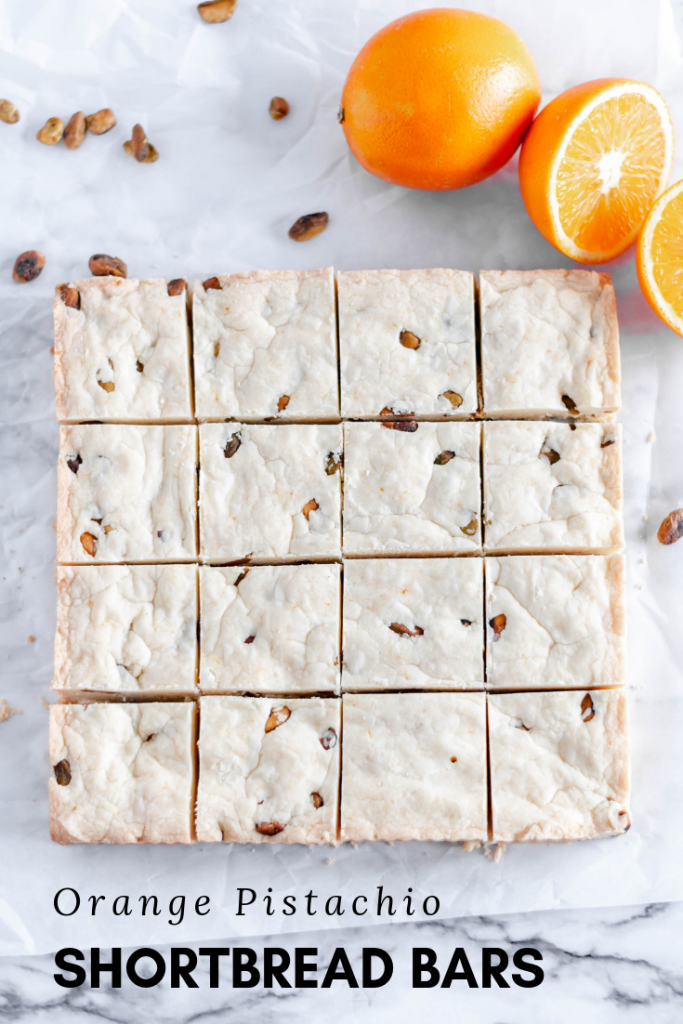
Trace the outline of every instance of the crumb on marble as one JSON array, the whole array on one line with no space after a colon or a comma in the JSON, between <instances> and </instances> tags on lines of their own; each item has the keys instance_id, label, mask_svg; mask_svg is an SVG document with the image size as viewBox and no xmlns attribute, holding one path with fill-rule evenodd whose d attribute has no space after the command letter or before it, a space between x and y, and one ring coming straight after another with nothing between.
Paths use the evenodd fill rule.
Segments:
<instances>
[{"instance_id":1,"label":"crumb on marble","mask_svg":"<svg viewBox=\"0 0 683 1024\"><path fill-rule=\"evenodd\" d=\"M18 709L11 707L5 699L0 699L0 722L4 722L12 716L16 714L21 714L22 712Z\"/></svg>"},{"instance_id":2,"label":"crumb on marble","mask_svg":"<svg viewBox=\"0 0 683 1024\"><path fill-rule=\"evenodd\" d=\"M484 850L485 855L495 863L497 863L501 860L506 844L504 843L495 843L493 844L487 844Z\"/></svg>"}]
</instances>

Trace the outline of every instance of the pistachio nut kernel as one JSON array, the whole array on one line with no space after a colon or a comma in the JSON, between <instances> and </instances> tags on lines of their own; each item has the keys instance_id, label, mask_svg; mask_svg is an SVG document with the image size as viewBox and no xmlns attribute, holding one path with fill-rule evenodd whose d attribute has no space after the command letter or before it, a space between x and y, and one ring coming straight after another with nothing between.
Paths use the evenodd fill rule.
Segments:
<instances>
[{"instance_id":1,"label":"pistachio nut kernel","mask_svg":"<svg viewBox=\"0 0 683 1024\"><path fill-rule=\"evenodd\" d=\"M255 824L255 830L262 835L273 836L283 831L286 827L286 823L272 822L264 822Z\"/></svg>"},{"instance_id":2,"label":"pistachio nut kernel","mask_svg":"<svg viewBox=\"0 0 683 1024\"><path fill-rule=\"evenodd\" d=\"M87 128L93 135L101 135L110 131L117 123L116 117L110 108L103 108L94 114L88 115L85 119Z\"/></svg>"},{"instance_id":3,"label":"pistachio nut kernel","mask_svg":"<svg viewBox=\"0 0 683 1024\"><path fill-rule=\"evenodd\" d=\"M405 329L401 331L399 338L400 344L407 349L415 350L419 349L422 340L412 332Z\"/></svg>"},{"instance_id":4,"label":"pistachio nut kernel","mask_svg":"<svg viewBox=\"0 0 683 1024\"><path fill-rule=\"evenodd\" d=\"M591 697L590 693L586 693L581 702L581 715L582 721L587 722L591 721L595 716L595 710L593 701Z\"/></svg>"},{"instance_id":5,"label":"pistachio nut kernel","mask_svg":"<svg viewBox=\"0 0 683 1024\"><path fill-rule=\"evenodd\" d=\"M197 9L200 16L205 22L214 24L223 23L229 20L235 12L238 0L207 0L198 5Z\"/></svg>"},{"instance_id":6,"label":"pistachio nut kernel","mask_svg":"<svg viewBox=\"0 0 683 1024\"><path fill-rule=\"evenodd\" d=\"M445 397L449 402L453 408L458 408L463 402L462 396L458 393L452 390L448 390L443 392L441 397Z\"/></svg>"},{"instance_id":7,"label":"pistachio nut kernel","mask_svg":"<svg viewBox=\"0 0 683 1024\"><path fill-rule=\"evenodd\" d=\"M499 613L490 619L489 624L494 633L493 640L494 642L501 638L500 636L506 627L507 623L507 619L505 613Z\"/></svg>"},{"instance_id":8,"label":"pistachio nut kernel","mask_svg":"<svg viewBox=\"0 0 683 1024\"><path fill-rule=\"evenodd\" d=\"M127 266L121 259L104 254L94 254L89 261L89 268L93 276L112 276L120 278L127 278Z\"/></svg>"},{"instance_id":9,"label":"pistachio nut kernel","mask_svg":"<svg viewBox=\"0 0 683 1024\"><path fill-rule=\"evenodd\" d=\"M285 723L290 718L291 712L289 708L284 705L272 708L269 717L266 722L265 728L265 732L268 733L274 730Z\"/></svg>"},{"instance_id":10,"label":"pistachio nut kernel","mask_svg":"<svg viewBox=\"0 0 683 1024\"><path fill-rule=\"evenodd\" d=\"M224 448L224 458L232 458L236 453L241 445L241 436L239 431L231 436Z\"/></svg>"},{"instance_id":11,"label":"pistachio nut kernel","mask_svg":"<svg viewBox=\"0 0 683 1024\"><path fill-rule=\"evenodd\" d=\"M71 117L66 126L64 132L64 142L67 148L74 150L79 148L83 142L86 134L87 128L85 115L82 111L78 111Z\"/></svg>"},{"instance_id":12,"label":"pistachio nut kernel","mask_svg":"<svg viewBox=\"0 0 683 1024\"><path fill-rule=\"evenodd\" d=\"M36 137L38 141L46 145L54 145L60 141L64 132L64 124L62 119L57 117L53 117L48 119L43 127L39 131Z\"/></svg>"},{"instance_id":13,"label":"pistachio nut kernel","mask_svg":"<svg viewBox=\"0 0 683 1024\"><path fill-rule=\"evenodd\" d=\"M310 516L311 512L319 509L319 503L314 499L310 499L304 506L302 510L303 514L307 521L310 521Z\"/></svg>"},{"instance_id":14,"label":"pistachio nut kernel","mask_svg":"<svg viewBox=\"0 0 683 1024\"><path fill-rule=\"evenodd\" d=\"M389 627L394 633L403 636L415 637L424 635L424 629L417 624L413 630L403 624L396 622L392 622Z\"/></svg>"},{"instance_id":15,"label":"pistachio nut kernel","mask_svg":"<svg viewBox=\"0 0 683 1024\"><path fill-rule=\"evenodd\" d=\"M71 781L71 776L70 765L67 759L63 759L53 766L53 770L56 782L61 786L68 786Z\"/></svg>"},{"instance_id":16,"label":"pistachio nut kernel","mask_svg":"<svg viewBox=\"0 0 683 1024\"><path fill-rule=\"evenodd\" d=\"M325 212L319 212L302 216L296 221L289 230L288 234L291 239L298 242L302 242L312 238L324 231L329 222L329 215Z\"/></svg>"},{"instance_id":17,"label":"pistachio nut kernel","mask_svg":"<svg viewBox=\"0 0 683 1024\"><path fill-rule=\"evenodd\" d=\"M683 537L683 509L676 509L666 516L660 525L657 534L657 538L660 543L666 545L673 544Z\"/></svg>"},{"instance_id":18,"label":"pistachio nut kernel","mask_svg":"<svg viewBox=\"0 0 683 1024\"><path fill-rule=\"evenodd\" d=\"M273 120L280 120L287 116L290 110L289 103L284 98L275 96L271 99L269 107L269 114Z\"/></svg>"}]
</instances>

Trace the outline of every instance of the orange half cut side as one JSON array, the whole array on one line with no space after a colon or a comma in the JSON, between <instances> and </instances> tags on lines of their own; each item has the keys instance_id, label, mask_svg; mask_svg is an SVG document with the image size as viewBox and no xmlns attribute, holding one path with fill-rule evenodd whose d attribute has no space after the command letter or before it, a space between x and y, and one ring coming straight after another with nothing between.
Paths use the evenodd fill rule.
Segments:
<instances>
[{"instance_id":1,"label":"orange half cut side","mask_svg":"<svg viewBox=\"0 0 683 1024\"><path fill-rule=\"evenodd\" d=\"M637 271L642 290L648 302L660 318L677 333L683 336L683 181L679 181L665 192L656 202L648 214L638 241L637 256Z\"/></svg>"},{"instance_id":2,"label":"orange half cut side","mask_svg":"<svg viewBox=\"0 0 683 1024\"><path fill-rule=\"evenodd\" d=\"M525 141L520 159L520 183L524 200L533 221L549 241L568 256L585 263L604 263L621 254L634 242L650 207L666 187L673 160L674 132L667 105L656 89L644 83L620 79L603 79L577 86L551 101L534 122Z\"/></svg>"}]
</instances>

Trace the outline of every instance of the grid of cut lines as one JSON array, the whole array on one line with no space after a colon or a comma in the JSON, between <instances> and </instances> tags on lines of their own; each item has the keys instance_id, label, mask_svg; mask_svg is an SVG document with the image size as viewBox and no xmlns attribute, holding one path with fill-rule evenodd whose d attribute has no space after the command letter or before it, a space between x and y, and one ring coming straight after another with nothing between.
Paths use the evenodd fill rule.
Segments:
<instances>
[{"instance_id":1,"label":"grid of cut lines","mask_svg":"<svg viewBox=\"0 0 683 1024\"><path fill-rule=\"evenodd\" d=\"M475 557L481 561L482 573L482 679L481 686L459 686L451 692L459 692L475 690L484 691L487 686L486 663L488 646L499 637L492 620L487 627L486 554L499 555L496 551L486 552L485 543L486 518L484 488L483 445L480 438L480 460L479 471L480 493L479 520L481 525L482 543L480 550L466 553L465 557ZM478 411L466 417L458 416L401 416L393 415L383 418L384 423L403 422L413 419L420 422L432 420L436 422L448 422L472 420L482 421L488 419L483 409L482 392L482 371L479 302L475 301L475 307L476 341L475 339ZM201 653L201 620L198 613L196 625L198 641L195 686L197 691L190 699L186 694L175 698L172 692L163 695L164 700L180 699L184 700L191 699L195 700L199 693L199 684ZM490 840L493 835L491 801L490 748L488 741L488 714L487 712L486 729L487 755L487 789L488 821L487 825ZM279 704L290 698L300 698L310 695L311 691L284 690L271 693L259 689L257 695L271 698ZM340 572L341 580L341 603L339 619L339 653L341 688L343 692L343 637L342 633L343 611L343 584L344 572L342 563ZM158 699L158 695L147 698L142 690L134 695L128 694L124 695L113 692L99 693L98 698L115 702L119 699L141 701ZM405 557L409 559L418 559L426 557L463 557L463 555L451 555L443 553L434 556L421 552L408 552ZM215 559L203 559L201 552L194 562L215 565L227 565ZM403 692L404 688L398 686L394 688L383 688L374 692L386 692L388 697L393 692ZM282 564L279 560L259 559L257 565L278 565ZM288 423L269 423L270 429L287 429ZM343 798L343 788L340 757L340 770L339 785L340 803ZM379 559L392 556L377 552L367 556L359 556ZM343 559L331 558L318 558L319 562L339 563ZM190 349L190 366L193 366L192 351L192 332L190 323L189 339ZM611 416L599 417L592 416L591 421L610 422ZM291 566L310 561L305 559L293 559L288 561ZM354 420L378 420L377 416L354 417ZM95 697L95 693L83 692L82 696L86 701ZM568 414L562 421L572 424L578 421ZM330 419L323 421L305 420L306 423L313 425L317 422L329 424ZM194 801L196 806L197 773L195 771L195 788ZM340 472L341 489L343 493L343 466ZM589 686L576 687L582 691L596 688ZM330 691L325 689L320 695L331 696ZM337 340L337 365L339 369L339 349ZM240 692L246 695L250 692L245 686ZM503 552L503 557L515 557L514 553L510 554ZM338 399L341 386L338 375ZM192 384L192 400L194 404L194 384ZM343 731L340 740L340 747L343 747ZM346 555L342 552L344 558L355 557L352 555ZM340 417L336 422L341 423L346 422ZM367 690L372 693L373 687L368 685ZM339 818L337 824L337 835L339 835ZM201 473L198 459L197 472ZM201 549L197 537L197 550ZM342 538L343 536L343 511L342 513ZM268 418L264 418L262 422L268 422ZM198 610L202 605L198 600ZM197 521L197 530L199 525L199 515ZM515 419L514 415L506 418ZM344 698L336 697L342 702ZM343 495L341 501L343 508Z\"/></svg>"}]
</instances>

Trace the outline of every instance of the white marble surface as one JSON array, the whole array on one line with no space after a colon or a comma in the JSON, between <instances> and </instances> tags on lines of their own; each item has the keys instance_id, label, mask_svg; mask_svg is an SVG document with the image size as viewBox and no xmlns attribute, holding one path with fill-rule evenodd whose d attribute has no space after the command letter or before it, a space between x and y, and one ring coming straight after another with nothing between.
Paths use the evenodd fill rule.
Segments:
<instances>
[{"instance_id":1,"label":"white marble surface","mask_svg":"<svg viewBox=\"0 0 683 1024\"><path fill-rule=\"evenodd\" d=\"M162 932L56 927L50 896L59 885L119 886L131 878L131 865L160 892L173 893L180 878L220 899L233 887L269 871L283 892L317 874L331 891L359 880L440 888L444 918L438 922L280 935L272 941L282 946L318 945L322 954L343 943L355 957L364 943L396 952L397 976L380 992L283 993L276 1007L279 1019L418 1020L430 1011L493 1024L527 1019L530 1006L551 1021L682 1020L683 958L680 953L681 904L646 904L630 909L543 909L673 899L683 892L679 854L683 817L683 771L681 767L683 634L679 628L683 545L664 551L653 537L661 516L680 503L683 349L679 340L658 325L639 293L631 254L611 268L618 291L624 355L631 685L634 706L635 826L623 842L509 851L499 865L435 845L428 860L418 848L344 848L324 867L327 851L222 851L55 849L45 837L46 719L54 612L54 427L50 375L50 294L55 282L85 274L88 255L104 249L128 259L131 275L201 276L248 267L452 265L465 268L569 265L536 234L521 205L513 165L476 188L446 196L406 192L371 179L350 159L334 117L345 70L359 45L384 22L419 5L412 0L360 0L342 8L333 0L243 0L230 26L199 25L191 0L117 0L95 5L64 0L7 0L0 6L0 95L11 95L23 110L19 127L2 127L0 282L0 544L3 568L0 593L0 694L22 713L0 725L0 857L0 950L49 950L64 945L167 943ZM658 83L671 103L680 136L683 4L642 0L557 0L475 0L465 5L497 14L517 27L534 51L547 94L601 73L630 75ZM0 958L0 1020L70 1020L98 1014L108 1020L271 1020L274 994L171 990L62 991L53 983L51 956ZM399 964L413 945L464 946L473 960L482 943L512 950L516 944L539 947L550 969L542 987L528 991L413 991ZM75 152L39 147L32 137L48 115L109 104L118 111L122 127ZM137 166L120 151L126 128L140 118L163 157L152 167ZM49 263L40 281L21 290L8 277L16 254L31 245L45 250ZM316 241L298 247L285 236L293 219L313 209L329 209L331 225ZM274 92L292 100L291 117L276 125L264 113ZM233 932L231 921L204 930L210 939ZM246 931L253 935L267 930L261 919ZM496 916L449 918L478 910ZM510 908L535 912L502 917ZM178 942L196 938L195 925Z\"/></svg>"},{"instance_id":2,"label":"white marble surface","mask_svg":"<svg viewBox=\"0 0 683 1024\"><path fill-rule=\"evenodd\" d=\"M317 947L319 964L326 966L335 947L344 946L355 972L364 945L386 949L395 963L393 979L379 990L353 989L338 981L328 990L234 990L228 985L210 990L206 966L196 972L199 989L170 989L167 978L158 988L138 989L125 979L121 989L112 990L104 981L101 989L60 990L53 981L53 957L5 958L0 961L0 1020L36 1024L73 1024L100 1019L111 1022L173 1024L220 1021L256 1024L312 1021L415 1024L434 1019L470 1024L526 1024L531 1019L547 1024L676 1024L683 1019L683 958L680 951L680 935L683 928L683 904L651 904L646 906L467 918L429 924L299 933L243 942L260 956L263 946L276 946L291 951L297 946ZM455 982L450 989L413 990L410 983L410 950L416 946L433 948L441 961L462 945L478 978L481 946L503 948L511 957L516 949L530 945L542 954L545 979L537 989L469 989L464 982Z\"/></svg>"}]
</instances>

